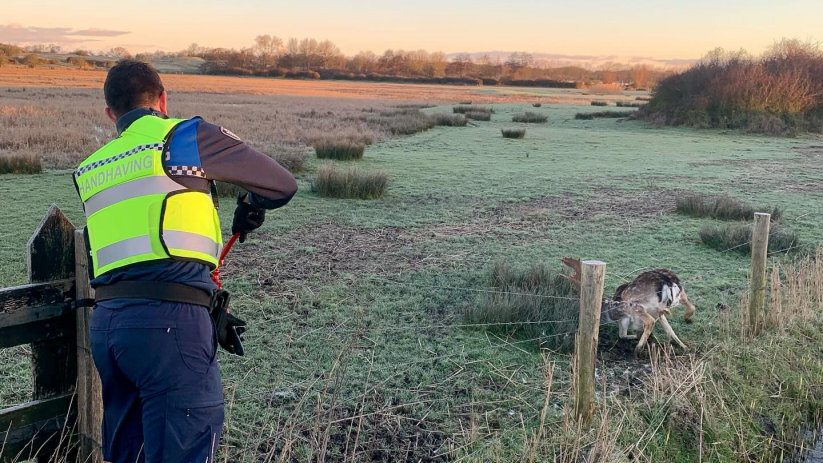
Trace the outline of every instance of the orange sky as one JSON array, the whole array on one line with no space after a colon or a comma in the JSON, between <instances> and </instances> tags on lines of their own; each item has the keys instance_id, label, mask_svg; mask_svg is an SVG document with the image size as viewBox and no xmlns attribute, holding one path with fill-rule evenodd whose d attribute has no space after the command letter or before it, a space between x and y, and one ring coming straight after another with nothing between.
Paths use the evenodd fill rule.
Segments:
<instances>
[{"instance_id":1,"label":"orange sky","mask_svg":"<svg viewBox=\"0 0 823 463\"><path fill-rule=\"evenodd\" d=\"M250 47L256 34L273 34L282 37L310 37L333 40L348 56L367 49L380 53L387 48L439 50L444 52L521 51L593 56L676 58L696 58L718 46L730 49L744 48L757 54L783 36L815 41L820 36L823 0L744 0L637 1L596 0L582 1L494 0L407 1L321 0L302 2L253 0L178 2L151 0L117 3L99 0L52 0L42 1L4 0L0 31L0 41L23 43L57 43L67 48L81 47L99 50L121 45L133 52L157 50L178 51L193 42L210 47Z\"/></svg>"}]
</instances>

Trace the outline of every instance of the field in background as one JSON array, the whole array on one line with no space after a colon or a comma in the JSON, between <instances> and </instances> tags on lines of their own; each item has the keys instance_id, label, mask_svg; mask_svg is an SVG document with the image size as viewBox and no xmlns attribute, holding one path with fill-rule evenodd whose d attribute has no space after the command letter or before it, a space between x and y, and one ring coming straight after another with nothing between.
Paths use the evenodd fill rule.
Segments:
<instances>
[{"instance_id":1,"label":"field in background","mask_svg":"<svg viewBox=\"0 0 823 463\"><path fill-rule=\"evenodd\" d=\"M823 171L823 142L808 138L784 139L689 129L655 129L644 123L619 119L575 120L575 113L599 110L581 99L581 105L551 104L552 98L565 99L570 92L490 88L436 88L391 84L385 93L371 94L384 84L266 81L265 85L289 85L306 91L375 97L484 102L494 109L491 120L462 127L439 127L408 137L391 137L376 126L349 120L399 103L388 101L187 93L223 78L185 76L188 92L170 95L174 114L198 114L224 125L272 156L280 149L304 150L313 135L336 130L370 132L375 139L358 166L388 172L393 178L383 199L370 201L322 198L310 190L313 172L326 162L309 157L305 172L298 174L300 193L286 208L270 213L261 231L233 250L221 275L233 295L233 311L250 323L246 358L219 355L225 381L228 418L223 450L229 461L272 461L285 450L293 460L307 461L318 452L335 461L345 459L507 461L526 451L544 408L545 362L554 362L547 418L549 439L555 439L570 385L568 356L540 351L535 340L490 333L475 327L462 327L465 312L482 302L494 262L505 261L520 269L542 262L555 269L560 256L595 258L608 262L606 294L644 269L669 266L682 277L698 310L693 326L673 321L675 332L703 358L727 352L728 317L714 308L718 302L736 307L737 296L746 286L748 257L735 252L718 252L699 243L699 228L718 221L675 215L675 196L684 192L727 193L754 203L781 207L785 222L806 244L823 242ZM85 222L67 170L49 170L41 176L1 175L0 285L23 283L25 242L50 203L57 203L79 227ZM61 142L71 143L74 162L82 151L112 135L110 124L95 112L100 91L0 88L0 108L30 106L39 124L31 133L55 131L54 144L42 143L43 154L55 166L61 165ZM699 418L676 408L669 422L628 409L623 417L627 430L617 438L622 449L638 442L635 454L670 461L695 461L677 453L690 443L671 444ZM612 328L604 327L603 363L599 375L610 397L629 397L643 389L646 363L627 360ZM25 349L2 354L0 406L23 402L29 389ZM71 100L78 103L76 128L101 127L95 137L75 143L62 118ZM705 461L725 461L744 444L724 439L706 450ZM512 115L529 111L547 116L546 124L513 124ZM502 128L527 128L525 139L503 139ZM787 338L772 338L768 355L790 355L780 348ZM219 211L227 234L233 207L227 206ZM724 360L729 365L764 353L754 351ZM769 377L750 360L752 378ZM453 112L446 105L424 109L426 113ZM504 100L545 103L539 108L523 103L494 103ZM230 81L256 86L261 79L235 79ZM64 75L43 78L71 85ZM0 147L14 133L0 132ZM0 71L0 85L10 85L9 77ZM169 89L183 84L168 75Z\"/></svg>"},{"instance_id":2,"label":"field in background","mask_svg":"<svg viewBox=\"0 0 823 463\"><path fill-rule=\"evenodd\" d=\"M301 80L271 78L165 74L161 76L169 92L196 92L265 95L280 95L337 98L381 99L423 101L461 101L467 99L477 102L533 102L543 97L542 101L553 103L564 103L579 102L585 105L595 95L609 94L618 99L622 93L632 100L634 95L647 95L647 92L621 92L612 90L584 89L552 89L509 87L471 87L451 85L430 85L364 82ZM91 88L100 90L105 79L106 71L70 69L38 69L34 72L24 67L1 67L0 72L0 87Z\"/></svg>"}]
</instances>

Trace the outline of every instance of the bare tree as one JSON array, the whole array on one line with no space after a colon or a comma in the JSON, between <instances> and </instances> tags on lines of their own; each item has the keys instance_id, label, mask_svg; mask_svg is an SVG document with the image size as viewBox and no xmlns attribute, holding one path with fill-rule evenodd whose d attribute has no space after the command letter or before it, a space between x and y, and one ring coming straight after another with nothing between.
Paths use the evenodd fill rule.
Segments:
<instances>
[{"instance_id":1,"label":"bare tree","mask_svg":"<svg viewBox=\"0 0 823 463\"><path fill-rule=\"evenodd\" d=\"M460 53L453 59L452 63L454 71L458 74L459 77L465 77L466 72L468 71L473 64L471 57L468 53Z\"/></svg>"},{"instance_id":2,"label":"bare tree","mask_svg":"<svg viewBox=\"0 0 823 463\"><path fill-rule=\"evenodd\" d=\"M285 50L282 40L276 36L266 34L255 37L255 45L253 49L255 55L260 58L262 64L269 66L274 65L277 57L281 55Z\"/></svg>"},{"instance_id":3,"label":"bare tree","mask_svg":"<svg viewBox=\"0 0 823 463\"><path fill-rule=\"evenodd\" d=\"M300 40L298 46L298 52L299 62L303 63L303 65L306 71L310 70L317 56L318 50L318 42L312 38L305 38Z\"/></svg>"},{"instance_id":4,"label":"bare tree","mask_svg":"<svg viewBox=\"0 0 823 463\"><path fill-rule=\"evenodd\" d=\"M286 45L286 52L291 55L296 56L300 53L299 41L295 38L289 38Z\"/></svg>"},{"instance_id":5,"label":"bare tree","mask_svg":"<svg viewBox=\"0 0 823 463\"><path fill-rule=\"evenodd\" d=\"M649 77L650 73L648 67L644 65L638 65L631 68L630 73L630 78L636 88L648 88L649 84Z\"/></svg>"},{"instance_id":6,"label":"bare tree","mask_svg":"<svg viewBox=\"0 0 823 463\"><path fill-rule=\"evenodd\" d=\"M323 40L317 44L317 54L319 57L320 64L323 68L336 67L340 67L340 60L343 56L341 51L334 43L329 40Z\"/></svg>"},{"instance_id":7,"label":"bare tree","mask_svg":"<svg viewBox=\"0 0 823 463\"><path fill-rule=\"evenodd\" d=\"M118 60L123 59L128 59L132 58L132 54L124 47L116 47L108 51L107 55L116 57Z\"/></svg>"},{"instance_id":8,"label":"bare tree","mask_svg":"<svg viewBox=\"0 0 823 463\"><path fill-rule=\"evenodd\" d=\"M426 74L431 77L441 77L445 75L445 70L448 63L445 56L442 52L434 52L429 55L428 61L426 65Z\"/></svg>"},{"instance_id":9,"label":"bare tree","mask_svg":"<svg viewBox=\"0 0 823 463\"><path fill-rule=\"evenodd\" d=\"M353 71L363 73L373 72L376 70L378 57L373 52L369 51L361 51L348 61L348 68Z\"/></svg>"},{"instance_id":10,"label":"bare tree","mask_svg":"<svg viewBox=\"0 0 823 463\"><path fill-rule=\"evenodd\" d=\"M199 56L205 53L208 50L204 47L200 46L196 43L193 42L185 49L180 52L181 55L186 56Z\"/></svg>"}]
</instances>

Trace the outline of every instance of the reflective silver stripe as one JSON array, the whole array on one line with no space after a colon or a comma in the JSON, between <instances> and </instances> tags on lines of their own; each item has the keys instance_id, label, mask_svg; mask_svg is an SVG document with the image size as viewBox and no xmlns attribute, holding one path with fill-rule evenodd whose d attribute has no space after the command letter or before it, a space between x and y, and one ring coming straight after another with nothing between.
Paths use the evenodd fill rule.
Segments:
<instances>
[{"instance_id":1,"label":"reflective silver stripe","mask_svg":"<svg viewBox=\"0 0 823 463\"><path fill-rule=\"evenodd\" d=\"M96 254L97 260L96 265L98 269L123 259L138 255L150 253L152 252L150 239L148 235L143 235L130 238L113 243L98 250Z\"/></svg>"},{"instance_id":2,"label":"reflective silver stripe","mask_svg":"<svg viewBox=\"0 0 823 463\"><path fill-rule=\"evenodd\" d=\"M219 254L220 250L220 245L212 239L206 236L195 233L171 230L163 230L163 240L168 249L179 249L199 252L210 255L216 258Z\"/></svg>"},{"instance_id":3,"label":"reflective silver stripe","mask_svg":"<svg viewBox=\"0 0 823 463\"><path fill-rule=\"evenodd\" d=\"M168 193L186 188L165 175L160 176L153 176L140 178L105 189L99 192L90 198L84 203L86 216L89 217L100 210L115 203L132 198L152 194Z\"/></svg>"}]
</instances>

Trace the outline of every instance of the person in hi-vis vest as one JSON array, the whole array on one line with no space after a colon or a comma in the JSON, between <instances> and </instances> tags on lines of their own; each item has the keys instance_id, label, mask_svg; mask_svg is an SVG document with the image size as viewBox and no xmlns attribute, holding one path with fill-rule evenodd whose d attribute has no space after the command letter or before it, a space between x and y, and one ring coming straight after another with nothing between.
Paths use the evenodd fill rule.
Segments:
<instances>
[{"instance_id":1,"label":"person in hi-vis vest","mask_svg":"<svg viewBox=\"0 0 823 463\"><path fill-rule=\"evenodd\" d=\"M216 353L218 343L225 347L225 322L216 327L213 318L215 284L210 277L223 245L213 182L219 180L240 186L247 190L238 197L232 228L243 243L248 233L262 225L266 211L287 204L298 189L294 177L275 160L247 146L233 132L199 118L174 119L167 116L167 96L158 73L144 62L123 60L109 70L104 86L107 116L116 124L118 136L80 163L73 176L87 218L86 235L96 300L89 327L93 358L101 377L103 390L103 456L106 461L120 463L156 463L212 462L221 434L224 416L222 387ZM231 316L227 329L244 328L243 321Z\"/></svg>"}]
</instances>

